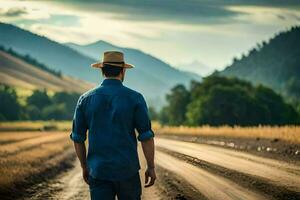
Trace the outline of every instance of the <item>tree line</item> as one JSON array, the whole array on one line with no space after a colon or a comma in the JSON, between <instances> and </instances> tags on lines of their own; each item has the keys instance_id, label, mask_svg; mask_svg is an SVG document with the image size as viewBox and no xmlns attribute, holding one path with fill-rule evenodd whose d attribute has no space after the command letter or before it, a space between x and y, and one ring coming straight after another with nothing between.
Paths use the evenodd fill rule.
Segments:
<instances>
[{"instance_id":1,"label":"tree line","mask_svg":"<svg viewBox=\"0 0 300 200\"><path fill-rule=\"evenodd\" d=\"M249 82L233 78L228 78L214 75L204 78L202 82L192 81L189 89L182 85L178 85L171 89L170 93L166 97L167 104L158 114L151 107L149 115L158 120L163 124L174 125L187 125L191 126L208 125L217 126L224 125L228 125L232 126L237 125L244 126L267 125L299 124L299 115L293 106L285 102L282 96L276 93L271 89L261 85L254 86Z\"/></svg>"},{"instance_id":2,"label":"tree line","mask_svg":"<svg viewBox=\"0 0 300 200\"><path fill-rule=\"evenodd\" d=\"M235 78L228 78L215 75L211 75L203 79L203 82L192 81L188 89L185 85L178 85L172 88L170 92L166 96L166 105L157 113L153 107L149 107L149 113L152 119L157 120L162 124L173 125L186 125L190 126L209 125L215 126L226 125L232 126L237 125L243 126L272 125L299 124L299 114L292 105L286 102L281 95L276 93L271 89L262 85L254 86L249 82ZM1 101L0 108L0 121L25 120L71 120L73 116L74 110L78 99L80 95L76 93L62 92L57 92L51 95L45 90L35 90L30 96L26 97L25 101L21 101L14 88L4 85L0 85L0 97Z\"/></svg>"},{"instance_id":3,"label":"tree line","mask_svg":"<svg viewBox=\"0 0 300 200\"><path fill-rule=\"evenodd\" d=\"M72 120L74 110L78 99L80 95L76 93L63 92L57 92L52 95L48 94L47 90L34 90L30 96L26 97L25 102L21 102L21 98L17 94L16 90L9 86L4 85L0 85L0 97L1 101L0 106L0 121L28 120Z\"/></svg>"}]
</instances>

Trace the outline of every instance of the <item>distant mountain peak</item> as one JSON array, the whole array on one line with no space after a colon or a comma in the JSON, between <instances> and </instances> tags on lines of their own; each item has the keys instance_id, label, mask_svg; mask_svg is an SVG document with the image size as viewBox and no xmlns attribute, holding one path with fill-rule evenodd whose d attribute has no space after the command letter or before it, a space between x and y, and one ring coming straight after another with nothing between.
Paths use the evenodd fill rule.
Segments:
<instances>
[{"instance_id":1,"label":"distant mountain peak","mask_svg":"<svg viewBox=\"0 0 300 200\"><path fill-rule=\"evenodd\" d=\"M99 40L85 45L82 46L92 46L105 45L116 46L112 44L103 40Z\"/></svg>"},{"instance_id":2,"label":"distant mountain peak","mask_svg":"<svg viewBox=\"0 0 300 200\"><path fill-rule=\"evenodd\" d=\"M192 60L194 61L183 63L181 63L177 64L177 68L181 70L188 71L188 72L197 74L201 76L206 76L210 74L214 71L214 68L208 66L200 61L196 60Z\"/></svg>"}]
</instances>

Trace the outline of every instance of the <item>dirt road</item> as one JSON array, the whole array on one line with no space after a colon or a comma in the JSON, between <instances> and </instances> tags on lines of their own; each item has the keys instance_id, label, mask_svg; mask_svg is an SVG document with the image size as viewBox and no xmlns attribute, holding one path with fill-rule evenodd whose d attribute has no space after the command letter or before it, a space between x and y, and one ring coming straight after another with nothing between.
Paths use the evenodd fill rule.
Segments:
<instances>
[{"instance_id":1,"label":"dirt road","mask_svg":"<svg viewBox=\"0 0 300 200\"><path fill-rule=\"evenodd\" d=\"M233 182L212 174L206 171L196 167L183 161L177 159L164 153L158 152L157 155L157 163L165 169L170 170L174 172L179 176L180 176L188 182L193 186L201 193L209 199L216 199L229 200L234 199L253 200L268 199L262 195L249 191L246 189L241 187L237 184Z\"/></svg>"},{"instance_id":2,"label":"dirt road","mask_svg":"<svg viewBox=\"0 0 300 200\"><path fill-rule=\"evenodd\" d=\"M147 200L168 199L227 200L247 200L282 199L300 199L300 167L299 165L262 157L247 153L204 144L199 144L156 137L156 144L157 148L156 155L156 159L158 175L158 182L154 187L143 190L143 199ZM78 161L76 161L75 167L67 172L63 173L47 183L47 186L34 195L29 199L51 199L76 200L89 199L89 193L87 185L83 181L81 175L81 170ZM141 169L142 184L145 164L141 151L140 153L142 170Z\"/></svg>"},{"instance_id":3,"label":"dirt road","mask_svg":"<svg viewBox=\"0 0 300 200\"><path fill-rule=\"evenodd\" d=\"M89 193L89 189L87 185L83 180L82 177L80 163L76 159L74 168L65 173L62 174L47 183L41 187L40 187L38 192L37 192L32 196L28 197L27 200L38 200L42 199L57 200L90 200ZM161 193L161 192L156 186L149 188L143 190L143 194L142 198L146 200L154 200L165 199ZM140 170L141 178L142 183L144 183L144 176L145 168L142 166L145 166L145 160L141 157L141 163L142 169Z\"/></svg>"},{"instance_id":4,"label":"dirt road","mask_svg":"<svg viewBox=\"0 0 300 200\"><path fill-rule=\"evenodd\" d=\"M196 189L208 199L216 200L219 199L274 199L300 199L300 167L299 165L262 157L247 153L223 148L204 144L200 144L160 138L156 138L156 145L158 149L156 154L157 164L166 169L174 172L184 180L190 183ZM230 172L228 177L228 171Z\"/></svg>"},{"instance_id":5,"label":"dirt road","mask_svg":"<svg viewBox=\"0 0 300 200\"><path fill-rule=\"evenodd\" d=\"M156 145L167 149L194 157L208 162L214 164L230 169L249 174L249 175L256 176L260 177L276 185L283 186L295 191L300 191L300 166L298 166L275 160L263 158L245 153L235 151L207 145L203 144L198 144L186 142L177 141L165 139L156 139Z\"/></svg>"}]
</instances>

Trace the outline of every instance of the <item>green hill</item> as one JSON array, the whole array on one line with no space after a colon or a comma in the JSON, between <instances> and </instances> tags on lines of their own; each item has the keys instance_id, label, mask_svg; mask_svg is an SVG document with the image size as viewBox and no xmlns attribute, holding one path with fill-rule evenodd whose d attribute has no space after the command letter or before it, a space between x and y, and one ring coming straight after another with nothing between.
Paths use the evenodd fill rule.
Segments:
<instances>
[{"instance_id":1,"label":"green hill","mask_svg":"<svg viewBox=\"0 0 300 200\"><path fill-rule=\"evenodd\" d=\"M40 89L46 89L52 91L64 91L82 93L87 90L93 87L94 85L81 80L75 79L71 77L59 74L60 75L54 74L57 72L50 72L45 70L40 67L35 66L27 62L19 57L13 55L3 50L0 50L0 84L3 84L15 87L21 89L31 90Z\"/></svg>"},{"instance_id":2,"label":"green hill","mask_svg":"<svg viewBox=\"0 0 300 200\"><path fill-rule=\"evenodd\" d=\"M250 81L255 84L262 84L267 86L282 94L290 100L297 100L300 96L300 27L294 27L289 30L277 34L267 42L263 42L262 44L258 44L257 47L250 50L248 54L243 56L239 59L234 59L233 63L218 74L230 77L236 77Z\"/></svg>"}]
</instances>

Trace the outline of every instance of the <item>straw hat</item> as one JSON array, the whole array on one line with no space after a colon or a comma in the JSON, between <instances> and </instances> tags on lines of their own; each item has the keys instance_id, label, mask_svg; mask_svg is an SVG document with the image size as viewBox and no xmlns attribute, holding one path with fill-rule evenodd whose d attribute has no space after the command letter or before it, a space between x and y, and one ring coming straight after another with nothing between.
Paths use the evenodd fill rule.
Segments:
<instances>
[{"instance_id":1,"label":"straw hat","mask_svg":"<svg viewBox=\"0 0 300 200\"><path fill-rule=\"evenodd\" d=\"M130 64L126 63L125 64L124 58L124 54L122 52L114 51L106 51L105 53L104 51L104 55L102 61L103 62L99 62L91 64L92 67L99 68L101 68L105 65L103 64L108 64L112 66L122 67L127 68L133 68L134 66Z\"/></svg>"}]
</instances>

